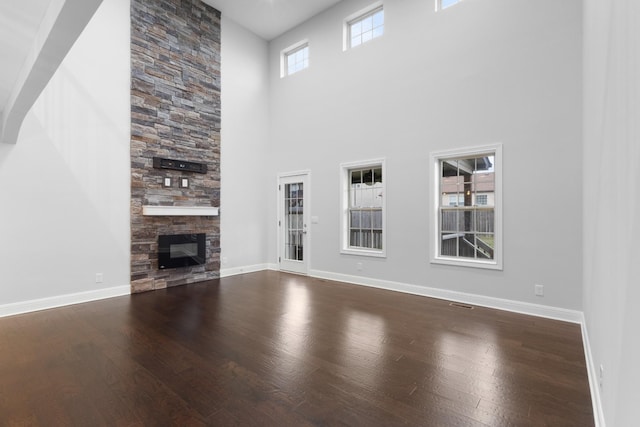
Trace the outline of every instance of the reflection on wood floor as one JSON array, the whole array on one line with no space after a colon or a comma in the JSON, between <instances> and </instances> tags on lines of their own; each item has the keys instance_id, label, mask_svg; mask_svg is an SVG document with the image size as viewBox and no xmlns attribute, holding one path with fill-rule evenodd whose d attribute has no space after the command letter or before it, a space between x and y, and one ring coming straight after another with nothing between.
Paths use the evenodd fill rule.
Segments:
<instances>
[{"instance_id":1,"label":"reflection on wood floor","mask_svg":"<svg viewBox=\"0 0 640 427\"><path fill-rule=\"evenodd\" d=\"M197 284L0 319L0 425L83 426L115 425L320 426L591 426L594 422L579 325L478 307L464 308L445 301L275 272L259 272Z\"/></svg>"}]
</instances>

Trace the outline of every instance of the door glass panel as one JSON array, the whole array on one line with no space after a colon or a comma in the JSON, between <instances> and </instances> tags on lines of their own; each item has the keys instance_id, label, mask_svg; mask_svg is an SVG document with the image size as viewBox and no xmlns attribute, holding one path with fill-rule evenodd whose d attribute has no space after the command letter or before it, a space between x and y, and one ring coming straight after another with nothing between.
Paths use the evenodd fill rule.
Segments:
<instances>
[{"instance_id":1,"label":"door glass panel","mask_svg":"<svg viewBox=\"0 0 640 427\"><path fill-rule=\"evenodd\" d=\"M285 184L285 191L284 210L285 212L284 225L286 229L284 234L285 238L285 260L303 261L303 238L304 228L303 213L303 183L293 183L291 184Z\"/></svg>"}]
</instances>

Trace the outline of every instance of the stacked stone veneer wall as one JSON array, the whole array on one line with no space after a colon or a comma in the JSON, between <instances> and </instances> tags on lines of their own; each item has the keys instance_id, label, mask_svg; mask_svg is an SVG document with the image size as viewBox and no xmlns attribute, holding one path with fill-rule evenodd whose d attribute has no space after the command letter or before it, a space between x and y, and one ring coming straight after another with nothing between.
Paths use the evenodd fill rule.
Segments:
<instances>
[{"instance_id":1,"label":"stacked stone veneer wall","mask_svg":"<svg viewBox=\"0 0 640 427\"><path fill-rule=\"evenodd\" d=\"M143 205L166 206L219 206L220 196L220 13L199 0L131 0L131 258L131 279L132 293L203 281L219 277L220 261L219 219L215 217L155 217L142 215ZM206 265L164 270L158 270L157 253L158 235L180 233L207 233L207 258ZM206 163L208 174L189 173L153 168L153 156ZM178 188L178 182L181 177L189 178L189 188ZM162 186L164 177L172 177L173 185L168 188Z\"/></svg>"}]
</instances>

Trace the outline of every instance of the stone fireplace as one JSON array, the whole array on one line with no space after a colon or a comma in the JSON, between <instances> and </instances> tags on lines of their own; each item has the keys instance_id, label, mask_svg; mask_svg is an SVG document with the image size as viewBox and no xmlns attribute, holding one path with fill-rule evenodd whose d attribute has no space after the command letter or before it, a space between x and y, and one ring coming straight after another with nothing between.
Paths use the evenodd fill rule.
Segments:
<instances>
[{"instance_id":1,"label":"stone fireplace","mask_svg":"<svg viewBox=\"0 0 640 427\"><path fill-rule=\"evenodd\" d=\"M219 278L220 260L219 218L217 214L220 200L220 13L200 0L131 0L131 278L132 292L139 292ZM158 244L160 236L180 234L205 234L206 257L203 264L161 270L158 264ZM202 165L203 173L187 169L154 167L154 157Z\"/></svg>"}]
</instances>

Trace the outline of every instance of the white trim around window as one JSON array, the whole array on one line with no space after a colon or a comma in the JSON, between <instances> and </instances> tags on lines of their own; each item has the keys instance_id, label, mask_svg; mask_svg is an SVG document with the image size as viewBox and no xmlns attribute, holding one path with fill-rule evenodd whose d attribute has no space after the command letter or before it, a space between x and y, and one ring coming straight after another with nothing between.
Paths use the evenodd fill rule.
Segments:
<instances>
[{"instance_id":1,"label":"white trim around window","mask_svg":"<svg viewBox=\"0 0 640 427\"><path fill-rule=\"evenodd\" d=\"M503 270L503 261L502 202L503 198L502 183L502 143L482 146L434 152L430 154L431 179L430 186L431 190L430 201L430 225L431 232L429 238L431 263L499 270ZM489 234L493 240L492 258L488 259L478 256L461 255L460 251L448 254L443 250L446 239L453 236L463 240L468 234L475 238L479 236L483 238L482 231L478 231L475 224L469 229L463 226L458 235L454 232L445 233L442 223L446 218L443 212L458 209L462 215L468 212L474 215L478 212L486 210L485 206L474 205L470 203L465 206L451 207L448 202L448 197L442 183L443 177L443 164L448 165L448 162L478 158L484 156L493 156L494 190L493 221L493 228ZM467 194L468 200L473 200L468 189L474 187L470 192L476 192L474 179L461 179L459 184ZM483 248L478 248L481 253ZM459 223L458 218L454 222Z\"/></svg>"},{"instance_id":2,"label":"white trim around window","mask_svg":"<svg viewBox=\"0 0 640 427\"><path fill-rule=\"evenodd\" d=\"M340 253L345 254L378 257L386 257L386 196L385 192L387 179L385 163L385 159L375 159L371 160L345 163L340 164L341 218L341 242ZM363 194L364 206L352 207L350 200L352 185L352 172L365 170L370 169L376 173L381 172L381 183L376 178L372 178L371 195ZM371 228L371 239L362 246L351 244L353 238L352 233L363 234L364 227ZM350 220L353 212L359 210L368 214L368 221L371 221L371 225L352 225ZM365 201L377 199L376 203ZM354 231L354 226L362 228ZM376 244L371 244L371 240L375 240ZM368 179L363 178L363 182L368 182Z\"/></svg>"}]
</instances>

